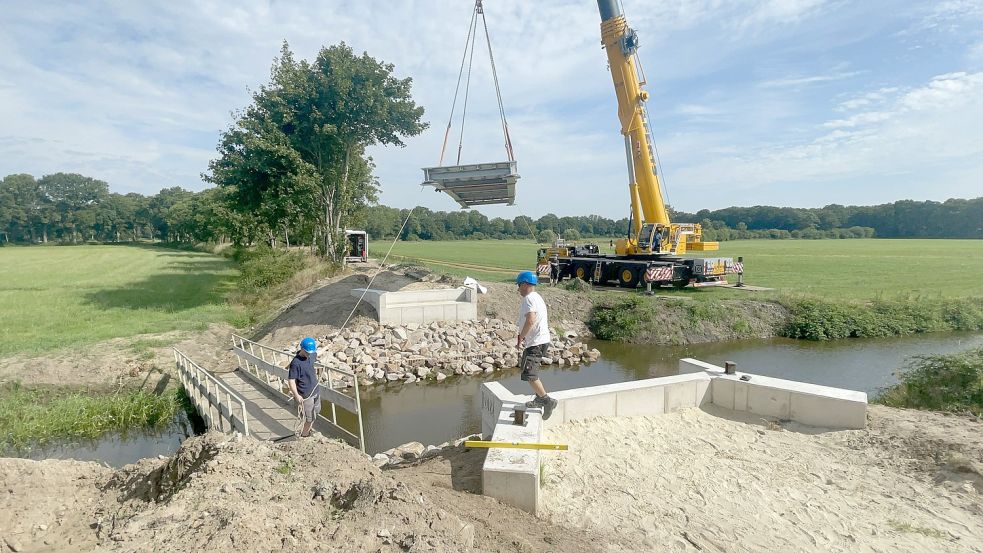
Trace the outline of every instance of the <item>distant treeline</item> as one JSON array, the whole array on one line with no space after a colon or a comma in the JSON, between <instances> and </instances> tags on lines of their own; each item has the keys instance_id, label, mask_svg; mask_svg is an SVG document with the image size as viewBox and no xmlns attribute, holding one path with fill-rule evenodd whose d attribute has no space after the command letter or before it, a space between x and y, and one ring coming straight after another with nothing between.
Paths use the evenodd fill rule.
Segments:
<instances>
[{"instance_id":1,"label":"distant treeline","mask_svg":"<svg viewBox=\"0 0 983 553\"><path fill-rule=\"evenodd\" d=\"M177 242L212 242L227 241L248 244L281 240L309 243L314 215L299 211L277 233L250 213L235 209L227 188L218 187L195 193L178 187L166 188L151 196L111 193L107 182L77 174L57 173L37 178L27 174L7 175L0 184L0 243L73 243L89 241L114 242L150 239ZM701 222L708 240L853 238L983 238L983 197L969 200L953 199L942 202L904 200L876 206L851 206L831 205L821 208L737 207L693 213L670 211L674 222ZM628 218L614 220L594 215L565 217L548 214L541 217L489 218L476 211L433 211L417 206L399 235L406 240L490 239L533 238L546 242L558 235L570 239L619 237L627 234ZM351 216L348 227L365 229L373 239L393 238L399 231L410 210L377 205L367 207Z\"/></svg>"},{"instance_id":2,"label":"distant treeline","mask_svg":"<svg viewBox=\"0 0 983 553\"><path fill-rule=\"evenodd\" d=\"M875 206L845 206L833 204L820 208L799 208L766 206L738 207L689 213L669 209L672 222L701 223L707 240L764 239L881 238L983 238L983 197L970 200L951 199L944 202L903 200ZM625 236L630 221L626 218L614 220L594 215L565 217L548 214L536 219L521 215L512 219L488 218L476 211L434 211L417 206L400 236L408 240L539 238L542 243L550 234L571 239ZM383 206L367 207L365 228L374 238L394 237L410 211Z\"/></svg>"}]
</instances>

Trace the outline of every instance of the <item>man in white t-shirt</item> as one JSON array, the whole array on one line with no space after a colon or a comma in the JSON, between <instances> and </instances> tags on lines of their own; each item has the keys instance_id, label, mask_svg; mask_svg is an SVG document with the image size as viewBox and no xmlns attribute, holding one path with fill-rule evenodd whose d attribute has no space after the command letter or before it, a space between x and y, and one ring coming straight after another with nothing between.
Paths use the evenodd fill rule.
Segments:
<instances>
[{"instance_id":1,"label":"man in white t-shirt","mask_svg":"<svg viewBox=\"0 0 983 553\"><path fill-rule=\"evenodd\" d=\"M532 271L523 271L517 276L516 280L521 301L517 323L518 333L516 347L522 351L520 366L522 368L521 379L529 382L536 395L535 400L526 403L527 408L543 408L543 420L549 419L558 402L547 394L538 374L538 369L551 341L550 336L546 303L535 290L538 280L537 276Z\"/></svg>"}]
</instances>

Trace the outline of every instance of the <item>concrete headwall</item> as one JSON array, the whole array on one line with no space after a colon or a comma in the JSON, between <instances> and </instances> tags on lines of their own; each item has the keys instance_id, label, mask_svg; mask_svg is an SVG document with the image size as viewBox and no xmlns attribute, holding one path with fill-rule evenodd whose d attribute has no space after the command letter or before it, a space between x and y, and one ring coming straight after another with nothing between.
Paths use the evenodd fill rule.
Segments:
<instances>
[{"instance_id":1,"label":"concrete headwall","mask_svg":"<svg viewBox=\"0 0 983 553\"><path fill-rule=\"evenodd\" d=\"M482 407L482 435L486 440L515 442L539 442L544 431L555 425L586 418L656 415L712 403L720 407L828 429L860 429L866 426L866 393L743 373L727 375L721 367L693 359L684 359L679 362L680 375L555 392L549 395L559 401L550 419L544 422L538 410L527 411L526 426L513 426L513 406L531 400L532 395L514 395L497 382L483 383L480 388ZM535 514L538 508L540 451L536 450L508 449L491 449L483 467L483 493Z\"/></svg>"},{"instance_id":2,"label":"concrete headwall","mask_svg":"<svg viewBox=\"0 0 983 553\"><path fill-rule=\"evenodd\" d=\"M724 374L724 368L692 359L682 359L679 363L679 372L698 370L712 378L712 404L739 412L748 412L783 420L790 420L809 426L833 429L862 429L866 427L867 393L740 372L730 375Z\"/></svg>"},{"instance_id":3,"label":"concrete headwall","mask_svg":"<svg viewBox=\"0 0 983 553\"><path fill-rule=\"evenodd\" d=\"M423 290L413 290L393 292L373 289L354 289L350 292L353 297L361 297L376 309L379 322L383 324L403 325L412 323L423 324L433 322L475 320L477 316L477 294L474 289L467 287L460 288Z\"/></svg>"},{"instance_id":4,"label":"concrete headwall","mask_svg":"<svg viewBox=\"0 0 983 553\"><path fill-rule=\"evenodd\" d=\"M709 400L710 376L703 373L696 373L582 388L557 392L549 395L559 402L550 419L544 422L544 428L576 420L594 417L615 417L655 415L671 412L684 408L701 406Z\"/></svg>"},{"instance_id":5,"label":"concrete headwall","mask_svg":"<svg viewBox=\"0 0 983 553\"><path fill-rule=\"evenodd\" d=\"M538 512L540 484L540 451L535 449L491 448L488 452L482 470L482 493L487 496L496 498L503 502L534 514ZM542 441L542 421L539 412L527 412L524 425L513 425L514 406L525 401L525 398L519 401L504 401L494 426L494 431L489 439L493 441L525 443L538 443Z\"/></svg>"}]
</instances>

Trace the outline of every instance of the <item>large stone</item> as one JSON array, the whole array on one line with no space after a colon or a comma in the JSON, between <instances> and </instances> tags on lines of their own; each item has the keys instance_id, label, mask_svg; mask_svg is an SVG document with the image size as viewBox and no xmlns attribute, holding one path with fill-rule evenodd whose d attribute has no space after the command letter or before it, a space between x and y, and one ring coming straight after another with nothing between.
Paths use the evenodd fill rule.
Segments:
<instances>
[{"instance_id":1,"label":"large stone","mask_svg":"<svg viewBox=\"0 0 983 553\"><path fill-rule=\"evenodd\" d=\"M421 442L411 442L398 446L395 450L396 455L401 458L407 460L413 460L420 457L425 452L426 448Z\"/></svg>"},{"instance_id":2,"label":"large stone","mask_svg":"<svg viewBox=\"0 0 983 553\"><path fill-rule=\"evenodd\" d=\"M446 379L447 377L444 373L438 372L436 375L436 381L439 382L440 382Z\"/></svg>"},{"instance_id":3,"label":"large stone","mask_svg":"<svg viewBox=\"0 0 983 553\"><path fill-rule=\"evenodd\" d=\"M393 337L398 340L406 340L408 335L406 330L401 327L395 327L392 331Z\"/></svg>"}]
</instances>

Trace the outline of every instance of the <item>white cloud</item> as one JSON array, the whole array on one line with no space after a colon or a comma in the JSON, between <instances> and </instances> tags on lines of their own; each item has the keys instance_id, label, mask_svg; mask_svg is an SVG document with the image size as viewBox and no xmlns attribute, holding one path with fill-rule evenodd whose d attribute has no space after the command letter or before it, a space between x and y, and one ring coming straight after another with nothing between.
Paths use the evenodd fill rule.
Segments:
<instances>
[{"instance_id":1,"label":"white cloud","mask_svg":"<svg viewBox=\"0 0 983 553\"><path fill-rule=\"evenodd\" d=\"M841 80L851 78L862 73L858 71L840 72L830 74L799 77L789 77L780 79L776 79L763 82L761 86L766 87L793 87Z\"/></svg>"},{"instance_id":2,"label":"white cloud","mask_svg":"<svg viewBox=\"0 0 983 553\"><path fill-rule=\"evenodd\" d=\"M798 23L820 11L826 4L825 0L768 0L754 3L749 13L736 21L736 28L744 30L754 27L777 25L790 25Z\"/></svg>"},{"instance_id":3,"label":"white cloud","mask_svg":"<svg viewBox=\"0 0 983 553\"><path fill-rule=\"evenodd\" d=\"M268 81L271 62L285 38L298 57L312 58L320 46L344 41L396 66L397 75L414 77L414 97L425 109L432 128L400 149L373 148L385 201L400 207L420 203L432 208L455 209L442 194L419 194L420 168L436 164L463 46L471 2L455 0L333 2L244 0L238 3L137 2L105 4L8 3L0 20L0 173L77 171L108 180L114 190L151 193L165 186L204 187L199 178L234 110L249 104L249 91ZM839 4L819 1L625 0L627 16L642 38L654 127L669 174L675 207L692 210L708 206L707 187L747 190L792 178L797 182L895 170L920 154L908 132L938 137L932 156L972 149L983 140L966 122L978 105L966 96L979 89L971 71L942 75L920 86L883 72L893 67L881 58L866 64L861 51L834 50L874 31L861 15L886 12L884 4ZM499 74L520 168L519 206L484 209L489 215L596 212L619 217L626 213L625 170L610 74L599 41L599 21L593 1L498 0L486 6ZM477 53L464 160L500 159L503 149L487 62L482 45ZM768 203L773 196L764 193L726 201ZM924 76L966 68L918 68ZM949 12L968 9L958 2ZM837 114L825 113L832 100ZM456 131L448 150L456 150Z\"/></svg>"},{"instance_id":4,"label":"white cloud","mask_svg":"<svg viewBox=\"0 0 983 553\"><path fill-rule=\"evenodd\" d=\"M983 131L977 122L983 121L983 73L955 73L936 76L922 86L898 93L890 102L890 109L859 113L847 119L827 121L819 127L836 129L798 145L768 144L739 156L733 156L682 169L676 177L704 190L732 182L745 189L763 188L777 184L787 185L855 179L879 182L887 175L900 174L926 176L932 172L943 175L950 164L965 170L967 164L979 175L983 175Z\"/></svg>"}]
</instances>

